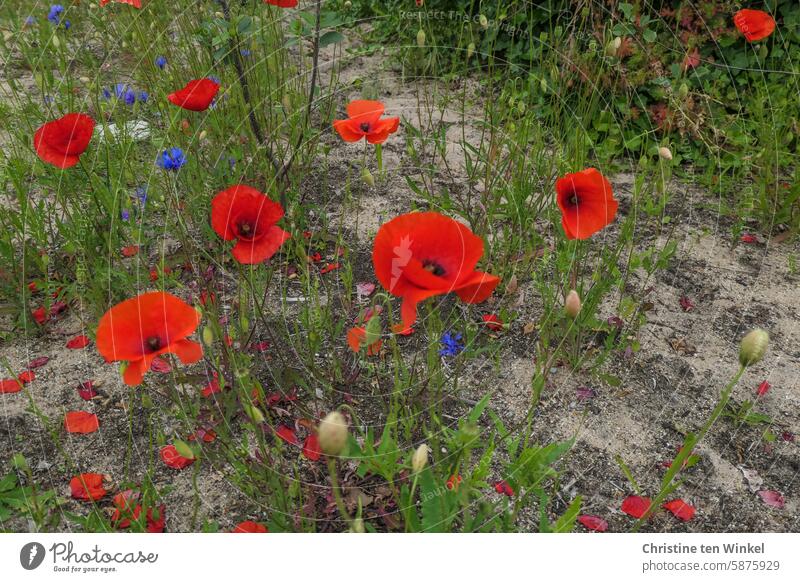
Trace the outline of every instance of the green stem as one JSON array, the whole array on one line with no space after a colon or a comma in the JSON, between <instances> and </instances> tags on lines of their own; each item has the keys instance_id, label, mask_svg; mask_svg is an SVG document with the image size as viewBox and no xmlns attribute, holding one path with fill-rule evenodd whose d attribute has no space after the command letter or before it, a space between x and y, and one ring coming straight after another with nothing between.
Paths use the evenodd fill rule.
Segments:
<instances>
[{"instance_id":1,"label":"green stem","mask_svg":"<svg viewBox=\"0 0 800 582\"><path fill-rule=\"evenodd\" d=\"M340 514L344 518L348 525L351 525L352 519L347 510L341 495L341 492L339 484L335 459L329 457L327 463L329 472L335 501Z\"/></svg>"}]
</instances>

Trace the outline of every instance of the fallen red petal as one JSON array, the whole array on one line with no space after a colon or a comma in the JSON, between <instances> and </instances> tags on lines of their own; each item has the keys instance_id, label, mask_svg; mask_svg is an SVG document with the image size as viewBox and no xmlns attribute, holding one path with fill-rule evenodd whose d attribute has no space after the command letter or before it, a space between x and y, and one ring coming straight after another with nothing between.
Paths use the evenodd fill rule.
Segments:
<instances>
[{"instance_id":1,"label":"fallen red petal","mask_svg":"<svg viewBox=\"0 0 800 582\"><path fill-rule=\"evenodd\" d=\"M779 492L771 490L763 490L758 492L758 494L766 505L776 508L781 509L785 506L785 499Z\"/></svg>"},{"instance_id":2,"label":"fallen red petal","mask_svg":"<svg viewBox=\"0 0 800 582\"><path fill-rule=\"evenodd\" d=\"M84 411L72 411L66 413L64 422L67 432L81 434L93 433L99 429L99 421L97 415Z\"/></svg>"},{"instance_id":3,"label":"fallen red petal","mask_svg":"<svg viewBox=\"0 0 800 582\"><path fill-rule=\"evenodd\" d=\"M85 335L80 335L70 339L66 344L67 349L82 349L89 345L90 339Z\"/></svg>"},{"instance_id":4,"label":"fallen red petal","mask_svg":"<svg viewBox=\"0 0 800 582\"><path fill-rule=\"evenodd\" d=\"M675 499L664 504L663 507L672 513L674 516L683 521L690 521L694 516L696 511L694 507L681 499Z\"/></svg>"},{"instance_id":5,"label":"fallen red petal","mask_svg":"<svg viewBox=\"0 0 800 582\"><path fill-rule=\"evenodd\" d=\"M586 514L578 517L577 521L586 528L593 531L604 532L608 529L608 525L607 521L598 516Z\"/></svg>"},{"instance_id":6,"label":"fallen red petal","mask_svg":"<svg viewBox=\"0 0 800 582\"><path fill-rule=\"evenodd\" d=\"M643 517L648 510L651 504L651 500L646 497L637 496L633 495L626 498L622 503L621 510L625 513L635 518L639 519Z\"/></svg>"}]
</instances>

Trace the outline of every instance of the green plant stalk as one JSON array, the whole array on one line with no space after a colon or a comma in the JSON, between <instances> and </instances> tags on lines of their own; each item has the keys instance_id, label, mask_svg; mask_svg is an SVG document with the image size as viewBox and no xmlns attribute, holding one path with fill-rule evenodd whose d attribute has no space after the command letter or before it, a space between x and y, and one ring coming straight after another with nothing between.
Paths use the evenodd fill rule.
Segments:
<instances>
[{"instance_id":1,"label":"green plant stalk","mask_svg":"<svg viewBox=\"0 0 800 582\"><path fill-rule=\"evenodd\" d=\"M349 527L352 525L352 519L347 510L341 495L340 484L339 486L336 464L336 462L334 458L329 457L327 463L329 473L335 501L340 514L345 520Z\"/></svg>"},{"instance_id":2,"label":"green plant stalk","mask_svg":"<svg viewBox=\"0 0 800 582\"><path fill-rule=\"evenodd\" d=\"M719 401L697 435L688 434L683 446L672 462L670 467L662 480L662 485L660 491L652 501L647 511L630 531L633 533L637 532L645 521L652 513L674 490L672 483L682 468L685 461L691 454L696 446L706 435L724 411L730 399L733 389L738 383L746 369L745 365L740 365L739 369L732 379L726 386L721 393Z\"/></svg>"}]
</instances>

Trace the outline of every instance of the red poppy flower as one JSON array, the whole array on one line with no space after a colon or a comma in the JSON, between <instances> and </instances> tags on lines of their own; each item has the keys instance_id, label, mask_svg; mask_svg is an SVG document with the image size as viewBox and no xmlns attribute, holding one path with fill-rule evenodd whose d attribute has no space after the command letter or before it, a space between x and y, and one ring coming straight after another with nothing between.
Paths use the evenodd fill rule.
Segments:
<instances>
[{"instance_id":1,"label":"red poppy flower","mask_svg":"<svg viewBox=\"0 0 800 582\"><path fill-rule=\"evenodd\" d=\"M378 281L392 294L403 298L401 309L402 325L396 326L395 331L407 331L416 320L418 303L430 297L455 292L461 300L470 303L479 303L487 299L501 280L497 277L474 269L483 252L483 241L462 224L437 212L406 213L381 226L376 237L373 250L373 264Z\"/></svg>"},{"instance_id":2,"label":"red poppy flower","mask_svg":"<svg viewBox=\"0 0 800 582\"><path fill-rule=\"evenodd\" d=\"M238 523L232 531L232 533L268 533L268 529L261 524L249 520Z\"/></svg>"},{"instance_id":3,"label":"red poppy flower","mask_svg":"<svg viewBox=\"0 0 800 582\"><path fill-rule=\"evenodd\" d=\"M637 519L643 517L648 510L651 504L651 500L648 497L634 496L629 496L622 502L621 510L625 513Z\"/></svg>"},{"instance_id":4,"label":"red poppy flower","mask_svg":"<svg viewBox=\"0 0 800 582\"><path fill-rule=\"evenodd\" d=\"M163 462L169 467L175 469L182 469L190 465L194 462L194 459L184 457L180 455L175 446L170 444L161 448L160 452L160 456Z\"/></svg>"},{"instance_id":5,"label":"red poppy flower","mask_svg":"<svg viewBox=\"0 0 800 582\"><path fill-rule=\"evenodd\" d=\"M8 378L0 380L0 394L9 394L16 393L22 390L23 384L22 382L15 378Z\"/></svg>"},{"instance_id":6,"label":"red poppy flower","mask_svg":"<svg viewBox=\"0 0 800 582\"><path fill-rule=\"evenodd\" d=\"M273 256L282 245L292 235L275 225L283 217L284 211L280 204L271 200L268 196L246 185L236 185L218 193L212 201L211 223L214 230L224 240L238 240L232 251L234 259L244 264L254 264L263 262Z\"/></svg>"},{"instance_id":7,"label":"red poppy flower","mask_svg":"<svg viewBox=\"0 0 800 582\"><path fill-rule=\"evenodd\" d=\"M107 495L107 490L103 487L104 477L102 474L92 473L83 473L74 477L70 481L71 496L75 499L82 501L96 501Z\"/></svg>"},{"instance_id":8,"label":"red poppy flower","mask_svg":"<svg viewBox=\"0 0 800 582\"><path fill-rule=\"evenodd\" d=\"M85 335L80 335L70 339L66 344L67 349L80 349L84 348L89 345L90 339Z\"/></svg>"},{"instance_id":9,"label":"red poppy flower","mask_svg":"<svg viewBox=\"0 0 800 582\"><path fill-rule=\"evenodd\" d=\"M210 106L220 87L220 84L208 78L190 80L183 88L168 95L168 100L172 103L187 110L196 111L204 111Z\"/></svg>"},{"instance_id":10,"label":"red poppy flower","mask_svg":"<svg viewBox=\"0 0 800 582\"><path fill-rule=\"evenodd\" d=\"M318 437L316 434L310 434L305 439L302 452L307 459L311 461L318 461L321 456L321 449Z\"/></svg>"},{"instance_id":11,"label":"red poppy flower","mask_svg":"<svg viewBox=\"0 0 800 582\"><path fill-rule=\"evenodd\" d=\"M383 104L379 101L357 100L348 104L347 109L348 119L334 121L333 126L345 142L356 142L365 137L370 144L379 144L385 142L389 135L397 130L399 126L399 117L381 119L385 109Z\"/></svg>"},{"instance_id":12,"label":"red poppy flower","mask_svg":"<svg viewBox=\"0 0 800 582\"><path fill-rule=\"evenodd\" d=\"M365 327L353 327L348 330L347 335L347 341L348 345L353 352L359 353L366 343L367 332ZM380 339L368 346L366 352L368 356L374 356L379 354L383 341Z\"/></svg>"},{"instance_id":13,"label":"red poppy flower","mask_svg":"<svg viewBox=\"0 0 800 582\"><path fill-rule=\"evenodd\" d=\"M449 490L457 490L459 485L463 482L461 475L453 475L449 477L446 483L446 488Z\"/></svg>"},{"instance_id":14,"label":"red poppy flower","mask_svg":"<svg viewBox=\"0 0 800 582\"><path fill-rule=\"evenodd\" d=\"M600 532L604 532L608 529L608 525L607 521L598 516L586 514L578 517L576 520L589 530Z\"/></svg>"},{"instance_id":15,"label":"red poppy flower","mask_svg":"<svg viewBox=\"0 0 800 582\"><path fill-rule=\"evenodd\" d=\"M84 411L72 411L65 414L65 427L68 433L86 434L94 432L99 429L99 421L97 415Z\"/></svg>"},{"instance_id":16,"label":"red poppy flower","mask_svg":"<svg viewBox=\"0 0 800 582\"><path fill-rule=\"evenodd\" d=\"M200 344L186 339L198 326L201 317L196 310L171 294L163 292L149 292L124 301L113 307L103 315L98 326L96 340L98 350L107 362L118 361L127 361L128 365L123 374L123 379L128 386L141 384L144 373L149 370L154 359L161 354L175 353L183 364L191 364L203 358Z\"/></svg>"},{"instance_id":17,"label":"red poppy flower","mask_svg":"<svg viewBox=\"0 0 800 582\"><path fill-rule=\"evenodd\" d=\"M676 499L664 504L663 507L672 513L674 516L683 521L690 521L694 516L696 511L694 507L680 499Z\"/></svg>"},{"instance_id":18,"label":"red poppy flower","mask_svg":"<svg viewBox=\"0 0 800 582\"><path fill-rule=\"evenodd\" d=\"M562 225L568 239L586 239L612 222L617 212L618 202L614 199L611 184L599 171L593 168L589 168L579 172L565 175L556 181L557 203L562 213Z\"/></svg>"},{"instance_id":19,"label":"red poppy flower","mask_svg":"<svg viewBox=\"0 0 800 582\"><path fill-rule=\"evenodd\" d=\"M775 21L771 15L761 10L744 9L739 11L735 14L733 19L737 28L745 37L750 42L755 42L764 39L772 34L776 26Z\"/></svg>"},{"instance_id":20,"label":"red poppy flower","mask_svg":"<svg viewBox=\"0 0 800 582\"><path fill-rule=\"evenodd\" d=\"M95 124L92 118L80 113L69 113L58 119L44 124L35 133L33 143L38 156L44 161L62 169L68 168L77 164L80 156L87 148L92 136Z\"/></svg>"},{"instance_id":21,"label":"red poppy flower","mask_svg":"<svg viewBox=\"0 0 800 582\"><path fill-rule=\"evenodd\" d=\"M208 384L201 390L202 397L209 397L214 394L221 392L221 387L217 372L212 372L212 378Z\"/></svg>"},{"instance_id":22,"label":"red poppy flower","mask_svg":"<svg viewBox=\"0 0 800 582\"><path fill-rule=\"evenodd\" d=\"M130 246L123 247L121 251L122 256L127 258L135 256L139 251L139 245L128 245Z\"/></svg>"},{"instance_id":23,"label":"red poppy flower","mask_svg":"<svg viewBox=\"0 0 800 582\"><path fill-rule=\"evenodd\" d=\"M503 322L497 315L493 314L487 314L482 316L482 319L488 329L492 331L503 331Z\"/></svg>"},{"instance_id":24,"label":"red poppy flower","mask_svg":"<svg viewBox=\"0 0 800 582\"><path fill-rule=\"evenodd\" d=\"M264 0L264 3L272 5L277 7L284 8L293 8L297 6L299 0Z\"/></svg>"},{"instance_id":25,"label":"red poppy flower","mask_svg":"<svg viewBox=\"0 0 800 582\"><path fill-rule=\"evenodd\" d=\"M130 526L131 520L135 520L139 518L141 511L141 505L138 505L139 493L129 489L116 494L113 499L113 504L115 508L111 518L114 525L119 528L123 529Z\"/></svg>"},{"instance_id":26,"label":"red poppy flower","mask_svg":"<svg viewBox=\"0 0 800 582\"><path fill-rule=\"evenodd\" d=\"M130 5L140 10L142 6L141 4L141 0L113 0L113 1L117 3L126 4ZM107 5L111 0L100 0L100 7Z\"/></svg>"},{"instance_id":27,"label":"red poppy flower","mask_svg":"<svg viewBox=\"0 0 800 582\"><path fill-rule=\"evenodd\" d=\"M45 323L48 318L47 312L43 306L42 306L32 311L32 315L37 324L42 325Z\"/></svg>"}]
</instances>

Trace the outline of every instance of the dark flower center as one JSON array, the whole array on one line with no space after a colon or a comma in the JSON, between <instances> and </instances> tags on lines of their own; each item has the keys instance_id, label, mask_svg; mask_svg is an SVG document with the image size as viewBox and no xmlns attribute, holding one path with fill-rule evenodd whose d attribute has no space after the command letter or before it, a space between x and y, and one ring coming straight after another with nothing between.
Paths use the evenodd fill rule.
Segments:
<instances>
[{"instance_id":1,"label":"dark flower center","mask_svg":"<svg viewBox=\"0 0 800 582\"><path fill-rule=\"evenodd\" d=\"M153 336L146 339L146 343L149 349L153 352L160 350L161 341L158 336Z\"/></svg>"},{"instance_id":2,"label":"dark flower center","mask_svg":"<svg viewBox=\"0 0 800 582\"><path fill-rule=\"evenodd\" d=\"M437 276L445 276L445 269L439 264L431 260L424 260L423 263L423 269Z\"/></svg>"},{"instance_id":3,"label":"dark flower center","mask_svg":"<svg viewBox=\"0 0 800 582\"><path fill-rule=\"evenodd\" d=\"M252 238L255 234L255 226L251 222L247 221L242 221L238 223L237 227L239 235L243 238Z\"/></svg>"},{"instance_id":4,"label":"dark flower center","mask_svg":"<svg viewBox=\"0 0 800 582\"><path fill-rule=\"evenodd\" d=\"M370 124L367 122L363 122L360 124L360 128L363 132L368 133L370 128Z\"/></svg>"},{"instance_id":5,"label":"dark flower center","mask_svg":"<svg viewBox=\"0 0 800 582\"><path fill-rule=\"evenodd\" d=\"M577 195L578 194L573 194L568 200L569 204L573 206L577 206L579 203L579 199Z\"/></svg>"}]
</instances>

